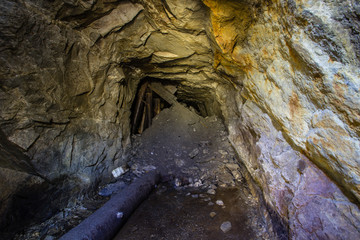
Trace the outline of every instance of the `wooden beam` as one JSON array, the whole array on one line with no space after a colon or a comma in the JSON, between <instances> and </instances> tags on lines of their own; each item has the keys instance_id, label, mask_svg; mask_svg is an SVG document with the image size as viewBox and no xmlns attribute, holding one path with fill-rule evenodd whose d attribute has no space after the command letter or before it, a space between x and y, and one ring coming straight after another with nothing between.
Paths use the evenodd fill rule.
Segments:
<instances>
[{"instance_id":1,"label":"wooden beam","mask_svg":"<svg viewBox=\"0 0 360 240\"><path fill-rule=\"evenodd\" d=\"M146 93L146 103L147 115L148 127L150 127L152 123L152 91Z\"/></svg>"},{"instance_id":2,"label":"wooden beam","mask_svg":"<svg viewBox=\"0 0 360 240\"><path fill-rule=\"evenodd\" d=\"M166 89L162 84L155 82L154 82L149 85L149 86L151 89L152 90L167 102L172 105L176 104L177 102L177 98Z\"/></svg>"},{"instance_id":3,"label":"wooden beam","mask_svg":"<svg viewBox=\"0 0 360 240\"><path fill-rule=\"evenodd\" d=\"M160 113L161 109L161 102L160 98L154 98L154 116L158 115Z\"/></svg>"},{"instance_id":4,"label":"wooden beam","mask_svg":"<svg viewBox=\"0 0 360 240\"><path fill-rule=\"evenodd\" d=\"M144 132L145 127L146 111L146 107L144 107L142 118L140 124L138 131L138 133L142 134L143 130Z\"/></svg>"},{"instance_id":5,"label":"wooden beam","mask_svg":"<svg viewBox=\"0 0 360 240\"><path fill-rule=\"evenodd\" d=\"M133 120L133 134L138 129L139 123L141 117L141 113L144 106L144 105L143 101L144 97L148 84L148 82L145 82L140 88L138 92L137 98L136 101L135 109L134 110L135 112Z\"/></svg>"}]
</instances>

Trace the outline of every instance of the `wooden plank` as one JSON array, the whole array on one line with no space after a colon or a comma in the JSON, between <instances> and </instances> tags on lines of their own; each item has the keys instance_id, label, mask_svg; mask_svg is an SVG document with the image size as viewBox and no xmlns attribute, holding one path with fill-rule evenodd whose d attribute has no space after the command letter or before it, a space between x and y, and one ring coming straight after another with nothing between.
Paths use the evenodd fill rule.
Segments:
<instances>
[{"instance_id":1,"label":"wooden plank","mask_svg":"<svg viewBox=\"0 0 360 240\"><path fill-rule=\"evenodd\" d=\"M146 101L147 115L148 127L150 127L152 123L152 91L151 91L147 93L146 94Z\"/></svg>"},{"instance_id":2,"label":"wooden plank","mask_svg":"<svg viewBox=\"0 0 360 240\"><path fill-rule=\"evenodd\" d=\"M174 85L164 85L164 88L168 90L170 93L174 95L177 91L177 87Z\"/></svg>"},{"instance_id":3,"label":"wooden plank","mask_svg":"<svg viewBox=\"0 0 360 240\"><path fill-rule=\"evenodd\" d=\"M135 109L134 108L135 113L133 121L133 132L134 132L138 129L139 123L141 116L142 110L144 106L144 105L143 101L144 97L148 84L148 82L145 82L140 88L138 93L136 102Z\"/></svg>"},{"instance_id":4,"label":"wooden plank","mask_svg":"<svg viewBox=\"0 0 360 240\"><path fill-rule=\"evenodd\" d=\"M142 120L141 120L138 132L139 133L141 134L144 130L145 128L146 112L146 107L144 107L142 118Z\"/></svg>"},{"instance_id":5,"label":"wooden plank","mask_svg":"<svg viewBox=\"0 0 360 240\"><path fill-rule=\"evenodd\" d=\"M154 98L154 116L158 115L160 113L161 109L161 102L160 98Z\"/></svg>"},{"instance_id":6,"label":"wooden plank","mask_svg":"<svg viewBox=\"0 0 360 240\"><path fill-rule=\"evenodd\" d=\"M154 82L150 84L149 87L162 98L167 102L172 105L176 104L177 102L177 101L176 97L167 90L162 84L155 82Z\"/></svg>"}]
</instances>

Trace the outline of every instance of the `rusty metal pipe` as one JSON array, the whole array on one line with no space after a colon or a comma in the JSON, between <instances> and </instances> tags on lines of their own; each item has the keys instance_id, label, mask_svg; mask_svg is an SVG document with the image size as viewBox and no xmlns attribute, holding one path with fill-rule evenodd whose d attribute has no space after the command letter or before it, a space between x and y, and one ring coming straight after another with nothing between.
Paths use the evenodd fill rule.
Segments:
<instances>
[{"instance_id":1,"label":"rusty metal pipe","mask_svg":"<svg viewBox=\"0 0 360 240\"><path fill-rule=\"evenodd\" d=\"M60 240L105 240L112 239L135 209L139 206L141 202L145 200L158 182L160 178L159 172L152 171L137 179L121 192L115 195L99 209L74 228L60 238Z\"/></svg>"}]
</instances>

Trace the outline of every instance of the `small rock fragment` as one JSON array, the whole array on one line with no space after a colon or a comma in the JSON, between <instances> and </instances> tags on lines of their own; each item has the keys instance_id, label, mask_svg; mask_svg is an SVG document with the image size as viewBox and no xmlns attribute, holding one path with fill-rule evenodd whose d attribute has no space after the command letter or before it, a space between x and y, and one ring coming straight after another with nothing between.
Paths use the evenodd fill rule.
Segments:
<instances>
[{"instance_id":1,"label":"small rock fragment","mask_svg":"<svg viewBox=\"0 0 360 240\"><path fill-rule=\"evenodd\" d=\"M218 150L218 151L222 156L223 154L223 156L228 154L228 152L223 150Z\"/></svg>"},{"instance_id":2,"label":"small rock fragment","mask_svg":"<svg viewBox=\"0 0 360 240\"><path fill-rule=\"evenodd\" d=\"M211 183L210 188L215 190L216 189L218 188L213 184L212 185Z\"/></svg>"},{"instance_id":3,"label":"small rock fragment","mask_svg":"<svg viewBox=\"0 0 360 240\"><path fill-rule=\"evenodd\" d=\"M156 167L152 165L147 165L143 167L142 170L146 172L153 171L151 170L156 170Z\"/></svg>"},{"instance_id":4,"label":"small rock fragment","mask_svg":"<svg viewBox=\"0 0 360 240\"><path fill-rule=\"evenodd\" d=\"M180 159L175 159L175 163L177 167L183 167L185 164L184 160Z\"/></svg>"},{"instance_id":5,"label":"small rock fragment","mask_svg":"<svg viewBox=\"0 0 360 240\"><path fill-rule=\"evenodd\" d=\"M180 179L176 178L175 181L175 183L174 183L176 187L180 187L181 185L182 184Z\"/></svg>"},{"instance_id":6,"label":"small rock fragment","mask_svg":"<svg viewBox=\"0 0 360 240\"><path fill-rule=\"evenodd\" d=\"M222 200L218 200L217 199L216 204L220 206L224 206L224 202Z\"/></svg>"},{"instance_id":7,"label":"small rock fragment","mask_svg":"<svg viewBox=\"0 0 360 240\"><path fill-rule=\"evenodd\" d=\"M194 194L190 196L192 196L192 198L198 198L200 196L198 194Z\"/></svg>"},{"instance_id":8,"label":"small rock fragment","mask_svg":"<svg viewBox=\"0 0 360 240\"><path fill-rule=\"evenodd\" d=\"M217 214L214 212L212 212L209 214L211 218L214 218Z\"/></svg>"},{"instance_id":9,"label":"small rock fragment","mask_svg":"<svg viewBox=\"0 0 360 240\"><path fill-rule=\"evenodd\" d=\"M193 158L199 154L199 149L197 148L193 149L195 150L191 150L193 151L189 153L189 157L192 159Z\"/></svg>"},{"instance_id":10,"label":"small rock fragment","mask_svg":"<svg viewBox=\"0 0 360 240\"><path fill-rule=\"evenodd\" d=\"M200 141L199 145L202 147L209 146L210 145L210 141Z\"/></svg>"},{"instance_id":11,"label":"small rock fragment","mask_svg":"<svg viewBox=\"0 0 360 240\"><path fill-rule=\"evenodd\" d=\"M225 222L223 222L220 227L221 230L225 233L229 232L230 231L232 227L231 222L227 221Z\"/></svg>"},{"instance_id":12,"label":"small rock fragment","mask_svg":"<svg viewBox=\"0 0 360 240\"><path fill-rule=\"evenodd\" d=\"M108 184L104 187L98 192L99 195L105 197L111 196L113 193L121 191L127 185L123 182L115 182L117 183Z\"/></svg>"},{"instance_id":13,"label":"small rock fragment","mask_svg":"<svg viewBox=\"0 0 360 240\"><path fill-rule=\"evenodd\" d=\"M194 187L200 187L202 185L202 181L200 180L199 180L194 183Z\"/></svg>"},{"instance_id":14,"label":"small rock fragment","mask_svg":"<svg viewBox=\"0 0 360 240\"><path fill-rule=\"evenodd\" d=\"M213 189L209 189L207 192L208 194L215 195L216 191Z\"/></svg>"}]
</instances>

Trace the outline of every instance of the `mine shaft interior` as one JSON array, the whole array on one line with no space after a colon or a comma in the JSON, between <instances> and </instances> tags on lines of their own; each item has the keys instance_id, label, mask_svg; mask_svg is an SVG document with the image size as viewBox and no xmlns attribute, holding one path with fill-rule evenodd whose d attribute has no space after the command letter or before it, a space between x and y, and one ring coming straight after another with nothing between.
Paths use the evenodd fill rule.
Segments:
<instances>
[{"instance_id":1,"label":"mine shaft interior","mask_svg":"<svg viewBox=\"0 0 360 240\"><path fill-rule=\"evenodd\" d=\"M101 0L0 0L0 240L109 239L294 239L360 239L360 3L356 0L338 1L318 0Z\"/></svg>"}]
</instances>

